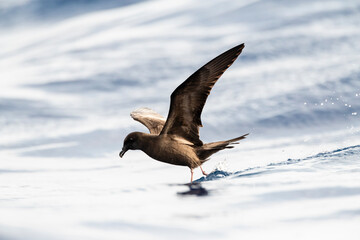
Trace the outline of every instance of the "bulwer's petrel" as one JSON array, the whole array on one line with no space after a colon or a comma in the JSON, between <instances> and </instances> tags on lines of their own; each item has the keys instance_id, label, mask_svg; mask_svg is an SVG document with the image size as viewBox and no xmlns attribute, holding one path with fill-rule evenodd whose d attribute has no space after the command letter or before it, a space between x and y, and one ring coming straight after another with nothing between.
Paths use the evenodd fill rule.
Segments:
<instances>
[{"instance_id":1,"label":"bulwer's petrel","mask_svg":"<svg viewBox=\"0 0 360 240\"><path fill-rule=\"evenodd\" d=\"M244 44L241 44L223 53L209 62L199 69L180 85L175 90L171 95L171 101L168 116L166 120L161 115L150 109L144 108L136 110L131 113L131 117L145 125L149 129L150 133L132 132L125 138L122 150L119 155L121 158L129 150L141 150L154 159L163 162L176 165L187 166L191 169L191 183L193 180L193 169L199 167L204 175L207 175L204 171L201 166L213 154L226 148L234 148L230 144L235 144L240 140L244 139L248 134L228 140L203 144L199 137L199 127L202 127L201 119L201 115L204 105L211 90L216 82L226 70L235 61L242 51Z\"/></svg>"}]
</instances>

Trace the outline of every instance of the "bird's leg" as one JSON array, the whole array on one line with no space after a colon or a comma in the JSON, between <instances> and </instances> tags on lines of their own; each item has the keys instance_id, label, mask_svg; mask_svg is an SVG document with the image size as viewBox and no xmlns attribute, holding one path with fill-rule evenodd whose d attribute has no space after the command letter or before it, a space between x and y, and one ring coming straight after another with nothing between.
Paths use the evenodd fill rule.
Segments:
<instances>
[{"instance_id":1,"label":"bird's leg","mask_svg":"<svg viewBox=\"0 0 360 240\"><path fill-rule=\"evenodd\" d=\"M191 182L190 183L194 182L193 181L193 170L194 169L190 168L191 174Z\"/></svg>"},{"instance_id":2,"label":"bird's leg","mask_svg":"<svg viewBox=\"0 0 360 240\"><path fill-rule=\"evenodd\" d=\"M201 170L203 175L207 176L208 174L203 170L201 165L199 166Z\"/></svg>"}]
</instances>

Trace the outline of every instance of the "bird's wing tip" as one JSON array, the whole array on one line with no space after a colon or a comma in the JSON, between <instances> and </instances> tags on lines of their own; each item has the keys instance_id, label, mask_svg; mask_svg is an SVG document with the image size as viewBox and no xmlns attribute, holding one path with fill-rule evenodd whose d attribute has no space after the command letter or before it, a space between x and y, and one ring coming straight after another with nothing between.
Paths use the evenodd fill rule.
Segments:
<instances>
[{"instance_id":1,"label":"bird's wing tip","mask_svg":"<svg viewBox=\"0 0 360 240\"><path fill-rule=\"evenodd\" d=\"M240 48L238 49L243 49L245 47L245 43L242 43L236 47Z\"/></svg>"}]
</instances>

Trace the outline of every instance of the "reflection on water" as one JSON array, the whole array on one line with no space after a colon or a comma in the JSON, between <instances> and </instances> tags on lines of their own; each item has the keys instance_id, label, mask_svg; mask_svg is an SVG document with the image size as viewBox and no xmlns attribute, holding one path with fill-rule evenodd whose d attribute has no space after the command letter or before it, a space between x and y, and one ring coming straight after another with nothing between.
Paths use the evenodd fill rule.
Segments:
<instances>
[{"instance_id":1,"label":"reflection on water","mask_svg":"<svg viewBox=\"0 0 360 240\"><path fill-rule=\"evenodd\" d=\"M186 191L182 192L178 192L177 194L183 196L187 195L204 196L208 196L209 193L207 189L204 188L201 184L202 183L194 182L191 184L184 184L190 188Z\"/></svg>"}]
</instances>

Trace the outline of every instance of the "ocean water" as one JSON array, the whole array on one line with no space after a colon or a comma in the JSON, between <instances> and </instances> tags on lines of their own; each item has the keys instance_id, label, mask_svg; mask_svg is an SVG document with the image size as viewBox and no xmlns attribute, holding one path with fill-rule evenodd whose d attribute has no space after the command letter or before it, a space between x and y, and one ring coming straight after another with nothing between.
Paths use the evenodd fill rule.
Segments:
<instances>
[{"instance_id":1,"label":"ocean water","mask_svg":"<svg viewBox=\"0 0 360 240\"><path fill-rule=\"evenodd\" d=\"M360 2L355 0L323 1L244 0L178 1L63 1L18 0L0 2L0 239L184 239L188 238L213 239L354 239L360 239L360 23ZM140 107L150 107L166 117L171 92L199 67L226 50L243 42L246 49L215 85L202 113L203 127L200 132L201 139L206 142L230 139L250 132L250 136L234 148L217 153L203 167L209 174L205 179L196 168L194 185L189 185L190 173L188 168L164 164L153 160L140 151L129 151L121 160L118 155L124 138L131 131L147 131L145 127L131 119L129 112Z\"/></svg>"}]
</instances>

